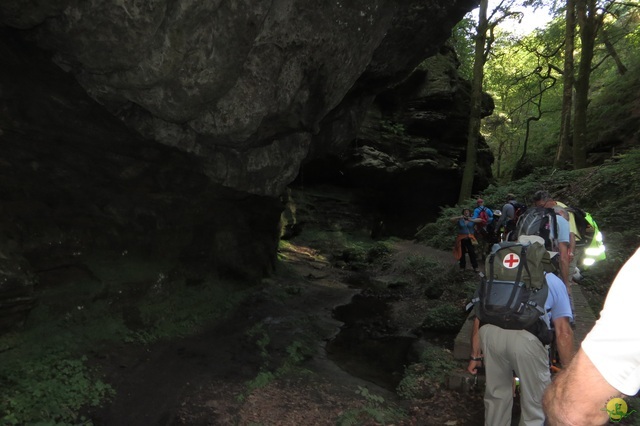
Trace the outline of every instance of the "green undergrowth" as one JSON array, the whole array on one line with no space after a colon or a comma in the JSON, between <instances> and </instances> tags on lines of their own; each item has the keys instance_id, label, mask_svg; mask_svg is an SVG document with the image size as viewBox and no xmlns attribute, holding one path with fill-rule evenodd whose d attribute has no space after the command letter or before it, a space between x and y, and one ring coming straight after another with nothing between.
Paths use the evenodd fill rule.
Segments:
<instances>
[{"instance_id":1,"label":"green undergrowth","mask_svg":"<svg viewBox=\"0 0 640 426\"><path fill-rule=\"evenodd\" d=\"M452 353L448 350L437 346L429 345L421 352L418 362L408 365L405 369L403 377L396 390L399 396L405 399L418 399L430 397L439 387L443 385L451 372L459 368L459 363L454 358Z\"/></svg>"},{"instance_id":2,"label":"green undergrowth","mask_svg":"<svg viewBox=\"0 0 640 426\"><path fill-rule=\"evenodd\" d=\"M462 274L456 265L446 264L425 256L411 255L405 259L398 272L408 276L424 291L424 295L429 299L434 300L436 299L454 301L468 296L475 288L475 282L471 283L466 280L468 276Z\"/></svg>"},{"instance_id":3,"label":"green undergrowth","mask_svg":"<svg viewBox=\"0 0 640 426\"><path fill-rule=\"evenodd\" d=\"M235 398L243 402L251 392L268 386L277 380L294 377L309 376L311 372L303 367L303 362L313 356L316 352L315 343L318 338L312 318L303 318L290 326L300 331L297 335L290 338L285 342L276 342L276 337L283 338L269 331L269 326L262 321L255 324L245 332L245 336L253 343L261 359L260 370L256 376L245 383L245 390Z\"/></svg>"},{"instance_id":4,"label":"green undergrowth","mask_svg":"<svg viewBox=\"0 0 640 426\"><path fill-rule=\"evenodd\" d=\"M168 294L162 292L153 295L139 307L140 315L143 327L136 330L128 330L126 340L137 342L149 343L159 340L186 336L194 334L224 318L247 296L248 292L239 291L233 284L221 282L207 282L193 287L189 286L181 286Z\"/></svg>"},{"instance_id":5,"label":"green undergrowth","mask_svg":"<svg viewBox=\"0 0 640 426\"><path fill-rule=\"evenodd\" d=\"M0 385L4 394L0 401L1 425L17 425L36 424L41 425L90 424L86 418L78 414L82 408L98 406L115 394L113 388L101 379L98 372L88 367L87 356L65 351L59 347L52 347L40 354L23 354L21 359L14 357L3 361L0 370Z\"/></svg>"},{"instance_id":6,"label":"green undergrowth","mask_svg":"<svg viewBox=\"0 0 640 426\"><path fill-rule=\"evenodd\" d=\"M304 231L300 236L295 239L296 244L307 245L315 248L326 255L332 262L340 261L350 263L370 263L381 260L392 251L392 240L380 241L371 239L369 235L363 232L346 232L337 228L328 230L309 229Z\"/></svg>"},{"instance_id":7,"label":"green undergrowth","mask_svg":"<svg viewBox=\"0 0 640 426\"><path fill-rule=\"evenodd\" d=\"M460 329L464 322L466 317L466 313L462 307L449 302L438 304L438 305L426 311L424 320L422 324L422 328L443 333L457 333Z\"/></svg>"},{"instance_id":8,"label":"green undergrowth","mask_svg":"<svg viewBox=\"0 0 640 426\"><path fill-rule=\"evenodd\" d=\"M392 424L406 417L406 413L395 405L386 401L385 398L372 392L366 387L359 386L355 393L363 398L363 407L350 409L341 414L336 421L336 425L341 426L353 426L369 424Z\"/></svg>"},{"instance_id":9,"label":"green undergrowth","mask_svg":"<svg viewBox=\"0 0 640 426\"><path fill-rule=\"evenodd\" d=\"M104 380L92 357L111 344L124 342L142 344L194 334L226 317L245 296L233 283L206 279L196 283L181 278L170 279L165 265L128 259L119 263L91 265L93 274L75 275L63 285L51 285L41 290L39 300L21 331L0 336L0 425L60 425L91 424L79 414L86 408L101 405L114 395L114 389Z\"/></svg>"}]
</instances>

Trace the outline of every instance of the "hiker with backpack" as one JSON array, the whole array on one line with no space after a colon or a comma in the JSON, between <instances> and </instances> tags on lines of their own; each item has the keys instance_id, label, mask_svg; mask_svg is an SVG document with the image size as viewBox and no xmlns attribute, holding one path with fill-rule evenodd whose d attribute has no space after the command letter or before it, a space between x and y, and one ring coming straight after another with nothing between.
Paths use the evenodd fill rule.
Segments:
<instances>
[{"instance_id":1,"label":"hiker with backpack","mask_svg":"<svg viewBox=\"0 0 640 426\"><path fill-rule=\"evenodd\" d=\"M579 253L577 253L577 242L581 240L582 237L579 232L577 227L575 213L565 204L553 199L547 191L541 190L535 193L533 197L534 202L537 207L552 208L558 206L562 208L567 212L568 216L566 219L569 221L570 239L568 250L569 263L567 266L567 276L571 281L571 277L574 275L577 264L577 260L579 257Z\"/></svg>"},{"instance_id":2,"label":"hiker with backpack","mask_svg":"<svg viewBox=\"0 0 640 426\"><path fill-rule=\"evenodd\" d=\"M489 208L484 205L484 200L479 198L477 201L477 206L474 210L472 217L474 219L478 218L482 220L477 225L485 229L492 224L493 220L493 211Z\"/></svg>"},{"instance_id":3,"label":"hiker with backpack","mask_svg":"<svg viewBox=\"0 0 640 426\"><path fill-rule=\"evenodd\" d=\"M470 209L465 208L462 211L461 215L453 217L449 220L456 223L457 227L457 236L454 247L453 253L455 258L458 260L460 269L463 270L466 268L466 259L465 255L468 254L470 262L473 268L474 272L479 272L477 259L475 251L475 247L478 243L474 233L475 224L481 222L480 218L472 219Z\"/></svg>"},{"instance_id":4,"label":"hiker with backpack","mask_svg":"<svg viewBox=\"0 0 640 426\"><path fill-rule=\"evenodd\" d=\"M542 237L544 241L544 245L548 251L553 252L552 261L556 264L560 277L565 284L570 295L571 279L568 274L570 261L569 256L569 251L570 237L568 217L566 210L557 205L552 208L539 206L529 208L519 218L515 229L511 234L517 238L523 235L534 235Z\"/></svg>"},{"instance_id":5,"label":"hiker with backpack","mask_svg":"<svg viewBox=\"0 0 640 426\"><path fill-rule=\"evenodd\" d=\"M481 221L475 224L476 236L479 242L479 251L483 260L485 255L489 252L491 246L496 242L493 234L494 220L494 214L492 210L484 205L484 200L478 197L477 202L477 206L474 210L472 217L474 219L480 219Z\"/></svg>"},{"instance_id":6,"label":"hiker with backpack","mask_svg":"<svg viewBox=\"0 0 640 426\"><path fill-rule=\"evenodd\" d=\"M502 236L500 239L505 241L508 240L508 236L515 230L517 221L527 208L524 204L517 202L516 198L514 194L509 193L506 197L506 201L502 208L500 217L498 221L495 225L495 232L500 235L500 229L504 224L504 231Z\"/></svg>"},{"instance_id":7,"label":"hiker with backpack","mask_svg":"<svg viewBox=\"0 0 640 426\"><path fill-rule=\"evenodd\" d=\"M548 347L554 337L561 363L568 366L573 356L572 310L565 284L552 272L553 266L541 236L521 236L518 242L503 242L495 246L485 266L487 276L482 279L473 301L475 316L472 330L470 359L467 369L471 374L477 374L478 367L485 366L486 382L484 397L485 413L485 425L498 426L511 426L513 400L513 373L519 378L521 409L520 425L544 426L545 418L542 406L542 398L545 388L551 383Z\"/></svg>"}]
</instances>

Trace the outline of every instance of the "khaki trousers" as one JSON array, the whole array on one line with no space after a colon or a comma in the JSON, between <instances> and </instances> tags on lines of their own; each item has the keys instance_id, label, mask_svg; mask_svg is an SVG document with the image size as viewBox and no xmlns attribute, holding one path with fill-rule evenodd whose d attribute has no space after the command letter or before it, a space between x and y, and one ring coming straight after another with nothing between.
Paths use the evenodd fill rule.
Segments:
<instances>
[{"instance_id":1,"label":"khaki trousers","mask_svg":"<svg viewBox=\"0 0 640 426\"><path fill-rule=\"evenodd\" d=\"M535 335L523 330L505 330L493 325L487 324L480 327L480 339L483 352L486 376L486 383L484 399L485 411L485 426L510 426L511 422L513 402L513 371L520 380L520 401L521 409L520 426L544 426L545 417L542 407L542 399L544 390L550 382L550 373L548 361L548 351Z\"/></svg>"}]
</instances>

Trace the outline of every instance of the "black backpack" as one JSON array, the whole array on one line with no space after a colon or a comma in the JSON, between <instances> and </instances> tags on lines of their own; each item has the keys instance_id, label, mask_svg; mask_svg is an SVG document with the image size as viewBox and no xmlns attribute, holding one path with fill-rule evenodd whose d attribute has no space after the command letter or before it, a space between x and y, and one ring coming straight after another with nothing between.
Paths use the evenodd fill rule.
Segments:
<instances>
[{"instance_id":1,"label":"black backpack","mask_svg":"<svg viewBox=\"0 0 640 426\"><path fill-rule=\"evenodd\" d=\"M511 204L514 208L514 221L517 222L520 217L526 212L527 208L528 207L524 204L523 204L516 201L508 203Z\"/></svg>"},{"instance_id":2,"label":"black backpack","mask_svg":"<svg viewBox=\"0 0 640 426\"><path fill-rule=\"evenodd\" d=\"M531 207L520 217L517 223L515 233L513 240L517 240L521 235L536 235L542 237L545 242L545 249L551 251L558 251L558 228L556 214L553 208L535 207Z\"/></svg>"},{"instance_id":3,"label":"black backpack","mask_svg":"<svg viewBox=\"0 0 640 426\"><path fill-rule=\"evenodd\" d=\"M545 276L546 272L552 269L547 250L540 243L524 244L509 242L503 242L495 245L486 260L485 269L487 275L482 277L473 299L467 308L475 307L475 314L481 323L492 324L504 329L519 330L526 330L537 336L543 344L549 344L553 337L545 306L548 293L548 287Z\"/></svg>"}]
</instances>

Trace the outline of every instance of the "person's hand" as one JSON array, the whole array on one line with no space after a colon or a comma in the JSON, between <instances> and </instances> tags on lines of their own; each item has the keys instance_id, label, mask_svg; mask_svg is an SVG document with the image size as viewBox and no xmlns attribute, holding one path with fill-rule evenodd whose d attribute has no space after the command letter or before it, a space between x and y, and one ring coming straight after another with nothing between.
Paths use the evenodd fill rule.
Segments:
<instances>
[{"instance_id":1,"label":"person's hand","mask_svg":"<svg viewBox=\"0 0 640 426\"><path fill-rule=\"evenodd\" d=\"M475 375L479 372L476 370L482 366L482 360L475 360L471 359L468 364L467 371L471 374Z\"/></svg>"}]
</instances>

